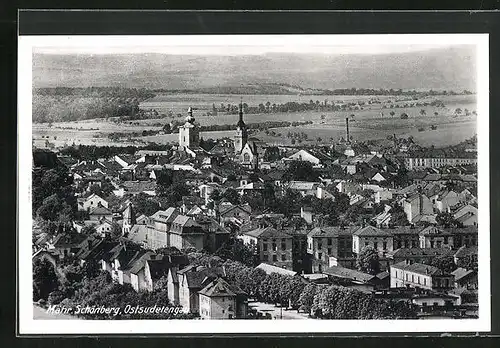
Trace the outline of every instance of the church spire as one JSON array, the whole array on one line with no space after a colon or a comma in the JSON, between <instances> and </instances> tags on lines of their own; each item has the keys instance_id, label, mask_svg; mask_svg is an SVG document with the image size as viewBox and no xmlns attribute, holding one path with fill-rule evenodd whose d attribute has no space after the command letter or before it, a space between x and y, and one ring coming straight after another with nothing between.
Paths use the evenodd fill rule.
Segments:
<instances>
[{"instance_id":1,"label":"church spire","mask_svg":"<svg viewBox=\"0 0 500 348\"><path fill-rule=\"evenodd\" d=\"M242 129L242 128L246 127L246 126L243 120L243 105L242 98L240 99L239 110L239 120L237 124L238 127Z\"/></svg>"}]
</instances>

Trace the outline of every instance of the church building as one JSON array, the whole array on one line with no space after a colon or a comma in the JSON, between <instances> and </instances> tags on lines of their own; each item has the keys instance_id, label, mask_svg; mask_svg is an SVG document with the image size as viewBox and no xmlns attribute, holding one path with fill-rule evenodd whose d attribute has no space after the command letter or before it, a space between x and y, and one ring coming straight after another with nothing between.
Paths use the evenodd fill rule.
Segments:
<instances>
[{"instance_id":1,"label":"church building","mask_svg":"<svg viewBox=\"0 0 500 348\"><path fill-rule=\"evenodd\" d=\"M248 139L248 129L246 125L243 120L243 105L240 101L239 108L239 119L237 125L236 133L234 137L235 159L243 166L254 169L258 168L259 150L257 145L258 139L254 138Z\"/></svg>"},{"instance_id":2,"label":"church building","mask_svg":"<svg viewBox=\"0 0 500 348\"><path fill-rule=\"evenodd\" d=\"M193 116L192 109L190 106L188 109L188 115L185 120L185 124L179 128L179 150L182 151L198 148L199 146L199 128L195 123L195 119Z\"/></svg>"}]
</instances>

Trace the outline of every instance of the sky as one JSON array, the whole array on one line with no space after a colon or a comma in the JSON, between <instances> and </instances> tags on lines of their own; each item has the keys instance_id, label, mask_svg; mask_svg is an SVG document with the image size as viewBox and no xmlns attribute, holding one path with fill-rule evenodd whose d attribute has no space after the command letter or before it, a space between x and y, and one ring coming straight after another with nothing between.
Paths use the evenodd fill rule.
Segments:
<instances>
[{"instance_id":1,"label":"sky","mask_svg":"<svg viewBox=\"0 0 500 348\"><path fill-rule=\"evenodd\" d=\"M398 53L421 51L469 43L468 35L298 35L238 35L220 36L214 35L206 36L194 35L192 36L69 36L56 37L50 36L40 37L33 42L33 52L49 54L125 54L156 53L180 55L259 55L267 53L312 53L335 54L375 54Z\"/></svg>"}]
</instances>

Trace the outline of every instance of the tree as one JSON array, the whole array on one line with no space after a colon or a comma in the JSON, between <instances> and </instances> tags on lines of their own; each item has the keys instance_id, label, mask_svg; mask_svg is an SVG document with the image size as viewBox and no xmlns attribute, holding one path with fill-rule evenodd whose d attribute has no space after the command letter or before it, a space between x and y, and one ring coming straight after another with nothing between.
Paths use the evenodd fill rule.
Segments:
<instances>
[{"instance_id":1,"label":"tree","mask_svg":"<svg viewBox=\"0 0 500 348\"><path fill-rule=\"evenodd\" d=\"M395 112L394 111L390 111L390 115L393 116L395 116Z\"/></svg>"},{"instance_id":2,"label":"tree","mask_svg":"<svg viewBox=\"0 0 500 348\"><path fill-rule=\"evenodd\" d=\"M462 113L462 109L460 108L456 108L454 112L455 115L461 115Z\"/></svg>"},{"instance_id":3,"label":"tree","mask_svg":"<svg viewBox=\"0 0 500 348\"><path fill-rule=\"evenodd\" d=\"M158 201L146 194L142 192L130 198L136 213L139 215L143 214L147 216L151 216L159 210L161 210Z\"/></svg>"},{"instance_id":4,"label":"tree","mask_svg":"<svg viewBox=\"0 0 500 348\"><path fill-rule=\"evenodd\" d=\"M468 255L466 256L458 259L457 262L457 266L460 267L464 268L467 270L472 270L477 271L478 269L478 264L477 257L475 257L472 255Z\"/></svg>"},{"instance_id":5,"label":"tree","mask_svg":"<svg viewBox=\"0 0 500 348\"><path fill-rule=\"evenodd\" d=\"M408 119L409 117L407 113L402 113L400 116L401 119Z\"/></svg>"},{"instance_id":6,"label":"tree","mask_svg":"<svg viewBox=\"0 0 500 348\"><path fill-rule=\"evenodd\" d=\"M37 301L40 299L47 300L50 293L58 289L59 281L52 263L45 259L40 259L34 262L33 269L33 301Z\"/></svg>"},{"instance_id":7,"label":"tree","mask_svg":"<svg viewBox=\"0 0 500 348\"><path fill-rule=\"evenodd\" d=\"M300 310L302 310L305 312L310 313L314 302L314 297L315 297L318 290L318 285L314 283L310 283L306 285L305 286L301 293L299 298Z\"/></svg>"},{"instance_id":8,"label":"tree","mask_svg":"<svg viewBox=\"0 0 500 348\"><path fill-rule=\"evenodd\" d=\"M241 197L238 192L234 189L232 188L228 188L222 195L223 199L224 198L232 204L236 205L240 203L240 197Z\"/></svg>"},{"instance_id":9,"label":"tree","mask_svg":"<svg viewBox=\"0 0 500 348\"><path fill-rule=\"evenodd\" d=\"M457 267L454 262L454 258L450 255L445 255L447 256L442 256L434 258L431 262L431 265L438 268L447 273L450 273L456 269Z\"/></svg>"},{"instance_id":10,"label":"tree","mask_svg":"<svg viewBox=\"0 0 500 348\"><path fill-rule=\"evenodd\" d=\"M256 263L256 257L253 250L252 250L247 246L239 239L232 236L216 251L215 255L216 255L224 259L228 259L240 262L245 265L252 267L254 267Z\"/></svg>"},{"instance_id":11,"label":"tree","mask_svg":"<svg viewBox=\"0 0 500 348\"><path fill-rule=\"evenodd\" d=\"M442 226L447 228L450 227L460 227L461 223L455 219L453 215L451 213L445 212L441 212L436 215L436 221L439 226Z\"/></svg>"},{"instance_id":12,"label":"tree","mask_svg":"<svg viewBox=\"0 0 500 348\"><path fill-rule=\"evenodd\" d=\"M425 109L421 109L420 111L420 115L423 116L427 115L426 114L426 110Z\"/></svg>"},{"instance_id":13,"label":"tree","mask_svg":"<svg viewBox=\"0 0 500 348\"><path fill-rule=\"evenodd\" d=\"M288 181L292 180L303 181L314 181L318 180L319 176L318 172L313 169L312 163L305 161L291 161L283 174L283 178Z\"/></svg>"},{"instance_id":14,"label":"tree","mask_svg":"<svg viewBox=\"0 0 500 348\"><path fill-rule=\"evenodd\" d=\"M380 272L380 264L379 259L378 252L371 247L364 247L358 255L356 262L356 266L359 271L371 274L376 274Z\"/></svg>"}]
</instances>

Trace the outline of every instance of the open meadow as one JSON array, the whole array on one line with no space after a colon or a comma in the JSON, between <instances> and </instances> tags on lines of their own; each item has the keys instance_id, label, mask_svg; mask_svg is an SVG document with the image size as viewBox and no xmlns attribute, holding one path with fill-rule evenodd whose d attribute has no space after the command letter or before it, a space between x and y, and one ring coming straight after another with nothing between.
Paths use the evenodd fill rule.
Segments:
<instances>
[{"instance_id":1,"label":"open meadow","mask_svg":"<svg viewBox=\"0 0 500 348\"><path fill-rule=\"evenodd\" d=\"M253 107L259 104L295 102L307 103L311 100L338 104L351 103L346 110L331 111L276 112L245 115L245 122L249 124L270 121L312 121L312 125L271 129L267 132L257 131L252 135L272 144L290 144L291 139L286 136L288 132L303 132L307 134L310 143L331 143L345 136L345 118L350 118L350 133L356 141L385 138L389 135L412 136L419 144L440 146L456 144L476 134L476 119L481 119L482 115L474 115L476 108L475 95L463 95L435 96L417 99L406 96L365 96L259 95L219 95L181 94L157 96L140 104L141 109L154 109L160 114L172 113L170 117L144 119L117 123L105 118L70 122L54 122L50 127L47 123L33 124L33 139L38 142L47 140L57 146L76 144L115 145L141 145L150 142L160 143L177 142L178 134L172 134L141 136L136 134L146 130L160 130L162 125L173 121L182 122L188 106L195 107L194 116L201 126L232 124L237 123L238 115L219 112L216 117L207 115L213 104L238 104L241 99ZM234 131L201 132L202 138L218 138L232 136ZM132 133L129 137L111 140L108 134L117 133ZM442 101L444 106L433 106L428 104L436 100ZM408 115L408 119L400 119L403 113Z\"/></svg>"}]
</instances>

